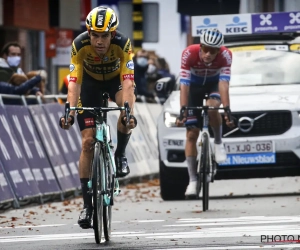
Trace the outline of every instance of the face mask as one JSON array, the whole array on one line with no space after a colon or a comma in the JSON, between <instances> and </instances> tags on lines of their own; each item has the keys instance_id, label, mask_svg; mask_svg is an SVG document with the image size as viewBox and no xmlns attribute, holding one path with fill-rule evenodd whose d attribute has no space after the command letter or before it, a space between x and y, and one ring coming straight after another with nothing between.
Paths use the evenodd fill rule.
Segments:
<instances>
[{"instance_id":1,"label":"face mask","mask_svg":"<svg viewBox=\"0 0 300 250\"><path fill-rule=\"evenodd\" d=\"M143 67L147 66L148 62L147 58L143 57L138 57L137 60L137 64L142 67Z\"/></svg>"},{"instance_id":2,"label":"face mask","mask_svg":"<svg viewBox=\"0 0 300 250\"><path fill-rule=\"evenodd\" d=\"M7 59L8 64L12 67L16 67L19 66L21 59L21 57L19 56L8 56Z\"/></svg>"},{"instance_id":3,"label":"face mask","mask_svg":"<svg viewBox=\"0 0 300 250\"><path fill-rule=\"evenodd\" d=\"M147 71L148 73L152 73L155 72L156 68L157 67L152 64L149 64Z\"/></svg>"}]
</instances>

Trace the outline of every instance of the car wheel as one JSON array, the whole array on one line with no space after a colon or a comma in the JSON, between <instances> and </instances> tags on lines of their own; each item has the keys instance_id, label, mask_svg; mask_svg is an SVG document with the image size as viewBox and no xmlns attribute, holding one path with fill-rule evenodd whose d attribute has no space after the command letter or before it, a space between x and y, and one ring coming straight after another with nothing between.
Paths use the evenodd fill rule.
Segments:
<instances>
[{"instance_id":1,"label":"car wheel","mask_svg":"<svg viewBox=\"0 0 300 250\"><path fill-rule=\"evenodd\" d=\"M160 183L161 195L162 199L166 201L171 200L184 200L185 198L185 194L186 188L188 184L188 172L186 168L178 168L166 167L162 161L160 161Z\"/></svg>"}]
</instances>

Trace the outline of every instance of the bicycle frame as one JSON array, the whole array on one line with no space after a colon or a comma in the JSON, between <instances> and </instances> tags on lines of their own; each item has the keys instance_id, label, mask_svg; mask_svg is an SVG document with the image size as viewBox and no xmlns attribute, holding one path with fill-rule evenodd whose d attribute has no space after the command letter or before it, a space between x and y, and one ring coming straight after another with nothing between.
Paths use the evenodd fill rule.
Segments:
<instances>
[{"instance_id":1,"label":"bicycle frame","mask_svg":"<svg viewBox=\"0 0 300 250\"><path fill-rule=\"evenodd\" d=\"M129 121L129 117L130 109L127 101L124 103L124 107L108 107L108 96L104 95L104 107L70 107L70 103L66 102L65 115L65 121L69 120L68 119L69 111L89 111L95 115L96 130L95 137L95 143L99 142L107 151L109 155L110 161L112 164L113 176L115 179L115 191L113 191L113 195L118 195L120 192L119 183L117 178L115 178L116 168L113 153L110 146L111 135L110 134L110 128L107 122L107 112L117 110L126 112L127 121ZM111 202L106 193L104 195L104 204L108 206ZM92 182L90 179L88 183L88 188L92 190ZM106 186L106 181L104 176L102 175L103 180L103 185Z\"/></svg>"},{"instance_id":2,"label":"bicycle frame","mask_svg":"<svg viewBox=\"0 0 300 250\"><path fill-rule=\"evenodd\" d=\"M209 124L208 109L203 109L202 116L203 124L202 131L200 131L200 135L199 137L200 139L198 145L198 154L197 156L199 161L200 161L201 153L200 154L202 147L203 135L206 134L209 142L210 142L210 135L209 132L208 128ZM212 157L209 157L209 169L212 170L213 162L212 163L212 158L214 158L214 154L210 143L209 144L209 155L212 155ZM205 108L206 104L206 99L204 99L203 101L203 105ZM197 170L200 172L200 169Z\"/></svg>"},{"instance_id":3,"label":"bicycle frame","mask_svg":"<svg viewBox=\"0 0 300 250\"><path fill-rule=\"evenodd\" d=\"M209 110L217 110L222 109L227 112L229 120L231 120L231 112L229 107L222 108L218 107L206 106L206 98L203 101L203 106L197 107L185 107L185 106L181 108L180 115L179 119L182 120L185 110L201 110L202 112L203 127L201 132L197 157L198 157L197 171L198 175L197 186L197 193L198 199L201 190L201 186L203 186L203 193L202 197L203 207L203 211L208 210L209 198L209 183L214 181L214 176L216 172L216 166L215 157L210 140L210 136L208 128L209 124L209 118L208 114Z\"/></svg>"},{"instance_id":4,"label":"bicycle frame","mask_svg":"<svg viewBox=\"0 0 300 250\"><path fill-rule=\"evenodd\" d=\"M105 145L105 148L108 152L109 157L112 164L112 168L114 177L115 177L116 169L113 153L110 146L111 135L110 134L110 128L108 124L106 122L107 117L106 116L107 113L104 113L104 117L100 116L96 116L95 123L96 121L96 132L95 137L96 141L94 142L100 142L100 144ZM114 195L118 195L120 192L118 179L115 179L115 188ZM106 205L110 205L110 199L109 199L107 194L104 194L104 204ZM104 175L102 175L102 182L105 187L106 185L106 181ZM89 180L88 186L92 187L92 182L91 184Z\"/></svg>"},{"instance_id":5,"label":"bicycle frame","mask_svg":"<svg viewBox=\"0 0 300 250\"><path fill-rule=\"evenodd\" d=\"M198 145L199 149L198 152L201 152L202 143L201 145L203 135L206 134L210 143L210 137L210 136L208 128L209 124L209 120L208 111L211 110L223 110L227 112L229 120L231 120L231 109L230 111L229 107L217 107L207 106L206 103L206 99L204 98L203 102L203 106L197 107L188 107L184 106L181 108L180 115L179 119L182 121L185 110L202 110L202 115L203 125L201 133L199 137L200 139ZM214 154L210 144L209 149L209 155L212 155L214 159ZM212 167L213 163L210 156L210 170ZM198 158L200 158L200 154L198 154Z\"/></svg>"}]
</instances>

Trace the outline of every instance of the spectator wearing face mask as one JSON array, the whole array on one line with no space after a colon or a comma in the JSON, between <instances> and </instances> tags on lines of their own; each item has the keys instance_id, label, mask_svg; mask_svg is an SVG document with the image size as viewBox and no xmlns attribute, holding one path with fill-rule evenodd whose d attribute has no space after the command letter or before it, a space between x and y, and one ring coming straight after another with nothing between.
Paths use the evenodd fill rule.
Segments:
<instances>
[{"instance_id":1,"label":"spectator wearing face mask","mask_svg":"<svg viewBox=\"0 0 300 250\"><path fill-rule=\"evenodd\" d=\"M142 50L137 51L133 59L135 67L134 75L134 79L136 84L137 92L138 96L143 96L147 98L154 98L154 94L149 91L148 90L147 86L146 73L148 69L148 60L149 58L148 53L146 50L142 49Z\"/></svg>"},{"instance_id":2,"label":"spectator wearing face mask","mask_svg":"<svg viewBox=\"0 0 300 250\"><path fill-rule=\"evenodd\" d=\"M154 87L156 83L156 82L160 77L158 73L158 69L157 58L154 56L152 56L148 61L148 68L146 72L146 76L147 82L148 90L152 92L154 91Z\"/></svg>"},{"instance_id":3,"label":"spectator wearing face mask","mask_svg":"<svg viewBox=\"0 0 300 250\"><path fill-rule=\"evenodd\" d=\"M19 66L21 62L21 46L16 42L9 42L2 48L0 62L0 81L4 82L8 82L10 80L14 73L20 74L24 74L23 70L22 70Z\"/></svg>"}]
</instances>

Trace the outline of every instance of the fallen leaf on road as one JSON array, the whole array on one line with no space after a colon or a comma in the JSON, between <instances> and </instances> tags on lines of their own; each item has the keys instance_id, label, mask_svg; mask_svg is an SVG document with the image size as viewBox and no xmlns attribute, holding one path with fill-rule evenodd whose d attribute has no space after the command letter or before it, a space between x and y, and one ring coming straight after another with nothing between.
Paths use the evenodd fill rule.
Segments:
<instances>
[{"instance_id":1,"label":"fallen leaf on road","mask_svg":"<svg viewBox=\"0 0 300 250\"><path fill-rule=\"evenodd\" d=\"M12 222L13 221L15 221L19 218L15 217L11 217Z\"/></svg>"},{"instance_id":2,"label":"fallen leaf on road","mask_svg":"<svg viewBox=\"0 0 300 250\"><path fill-rule=\"evenodd\" d=\"M34 211L29 211L29 214L33 215L36 214Z\"/></svg>"},{"instance_id":3,"label":"fallen leaf on road","mask_svg":"<svg viewBox=\"0 0 300 250\"><path fill-rule=\"evenodd\" d=\"M198 211L191 211L194 213L202 213L202 211L200 210L196 210Z\"/></svg>"},{"instance_id":4,"label":"fallen leaf on road","mask_svg":"<svg viewBox=\"0 0 300 250\"><path fill-rule=\"evenodd\" d=\"M70 201L66 200L68 201L64 201L63 204L63 206L67 206L70 205Z\"/></svg>"},{"instance_id":5,"label":"fallen leaf on road","mask_svg":"<svg viewBox=\"0 0 300 250\"><path fill-rule=\"evenodd\" d=\"M169 211L169 210L165 212L167 213L172 213Z\"/></svg>"},{"instance_id":6,"label":"fallen leaf on road","mask_svg":"<svg viewBox=\"0 0 300 250\"><path fill-rule=\"evenodd\" d=\"M148 182L148 185L151 186L160 186L160 182L159 179L154 179L156 180L152 180Z\"/></svg>"},{"instance_id":7,"label":"fallen leaf on road","mask_svg":"<svg viewBox=\"0 0 300 250\"><path fill-rule=\"evenodd\" d=\"M30 228L28 228L29 231L30 229L30 231L34 229Z\"/></svg>"},{"instance_id":8,"label":"fallen leaf on road","mask_svg":"<svg viewBox=\"0 0 300 250\"><path fill-rule=\"evenodd\" d=\"M198 226L197 228L196 226L196 229L200 229L202 228Z\"/></svg>"},{"instance_id":9,"label":"fallen leaf on road","mask_svg":"<svg viewBox=\"0 0 300 250\"><path fill-rule=\"evenodd\" d=\"M129 184L125 187L128 189L139 189L137 190L141 189L136 185L132 184Z\"/></svg>"},{"instance_id":10,"label":"fallen leaf on road","mask_svg":"<svg viewBox=\"0 0 300 250\"><path fill-rule=\"evenodd\" d=\"M0 218L6 218L6 216L0 216Z\"/></svg>"}]
</instances>

